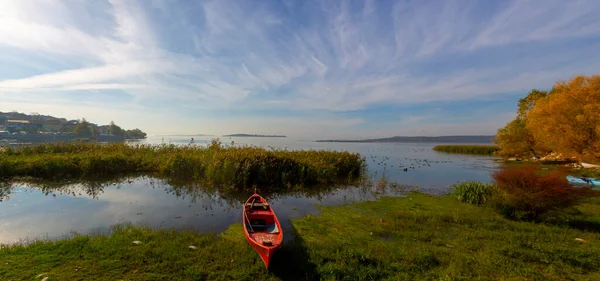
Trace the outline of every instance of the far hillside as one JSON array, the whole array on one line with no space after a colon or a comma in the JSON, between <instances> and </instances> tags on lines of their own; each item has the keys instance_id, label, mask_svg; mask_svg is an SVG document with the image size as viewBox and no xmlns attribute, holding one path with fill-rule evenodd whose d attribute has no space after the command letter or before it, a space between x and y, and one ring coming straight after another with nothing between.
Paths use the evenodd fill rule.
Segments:
<instances>
[{"instance_id":1,"label":"far hillside","mask_svg":"<svg viewBox=\"0 0 600 281\"><path fill-rule=\"evenodd\" d=\"M356 142L371 143L382 142L380 143L389 142L394 142L417 143L421 142L432 143L471 143L492 144L494 136L484 135L459 135L455 136L438 136L434 137L422 136L397 136L386 138L367 139L361 140L341 140L337 139L329 140L317 140L317 142Z\"/></svg>"}]
</instances>

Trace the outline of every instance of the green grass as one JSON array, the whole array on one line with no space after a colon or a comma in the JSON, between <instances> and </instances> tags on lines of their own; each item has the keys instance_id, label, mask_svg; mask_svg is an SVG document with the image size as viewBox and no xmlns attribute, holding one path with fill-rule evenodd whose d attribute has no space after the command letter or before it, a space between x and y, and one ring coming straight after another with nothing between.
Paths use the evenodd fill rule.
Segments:
<instances>
[{"instance_id":1,"label":"green grass","mask_svg":"<svg viewBox=\"0 0 600 281\"><path fill-rule=\"evenodd\" d=\"M27 177L46 179L56 179L111 176L116 174L149 173L153 175L173 179L201 181L205 184L250 188L257 186L268 188L289 188L295 186L347 183L362 176L365 169L365 161L359 154L346 152L308 150L296 151L266 149L255 147L224 147L216 140L208 147L190 146L126 144L70 143L54 143L8 150L0 155L0 178Z\"/></svg>"},{"instance_id":2,"label":"green grass","mask_svg":"<svg viewBox=\"0 0 600 281\"><path fill-rule=\"evenodd\" d=\"M600 170L598 169L588 169L582 168L584 169L575 169L571 170L570 174L576 176L581 176L593 178L599 178L600 180Z\"/></svg>"},{"instance_id":3,"label":"green grass","mask_svg":"<svg viewBox=\"0 0 600 281\"><path fill-rule=\"evenodd\" d=\"M46 276L53 280L600 280L600 199L594 198L579 207L576 223L561 226L510 221L494 213L492 209L462 203L449 196L435 197L411 192L406 198L386 197L373 201L333 207L323 207L321 215L311 215L291 221L295 230L286 230L286 236L296 232L294 240L284 245L275 258L271 271L265 270L258 256L245 242L240 224L235 224L220 235L200 235L192 231L155 230L129 226L117 229L109 236L83 236L56 242L38 242L28 246L11 246L0 249L0 280L38 280ZM188 250L189 245L197 246L197 250ZM131 244L135 240L141 241L140 245Z\"/></svg>"},{"instance_id":4,"label":"green grass","mask_svg":"<svg viewBox=\"0 0 600 281\"><path fill-rule=\"evenodd\" d=\"M451 184L452 189L451 194L459 201L471 204L478 205L483 205L486 201L490 200L492 196L496 189L495 185L488 183L484 183L473 181L465 182L467 181L456 184Z\"/></svg>"},{"instance_id":5,"label":"green grass","mask_svg":"<svg viewBox=\"0 0 600 281\"><path fill-rule=\"evenodd\" d=\"M452 153L464 154L481 155L493 155L500 150L498 146L492 145L438 145L432 149L439 152Z\"/></svg>"}]
</instances>

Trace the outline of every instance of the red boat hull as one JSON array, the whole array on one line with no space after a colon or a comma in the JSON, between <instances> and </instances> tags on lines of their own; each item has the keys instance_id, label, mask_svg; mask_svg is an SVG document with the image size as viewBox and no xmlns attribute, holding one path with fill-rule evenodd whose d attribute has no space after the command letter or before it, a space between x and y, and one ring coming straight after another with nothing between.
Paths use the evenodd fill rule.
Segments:
<instances>
[{"instance_id":1,"label":"red boat hull","mask_svg":"<svg viewBox=\"0 0 600 281\"><path fill-rule=\"evenodd\" d=\"M249 243L259 255L267 268L269 268L272 256L281 245L283 238L283 233L279 222L273 210L268 206L268 202L258 194L253 194L245 203L242 211L244 230L245 236Z\"/></svg>"}]
</instances>

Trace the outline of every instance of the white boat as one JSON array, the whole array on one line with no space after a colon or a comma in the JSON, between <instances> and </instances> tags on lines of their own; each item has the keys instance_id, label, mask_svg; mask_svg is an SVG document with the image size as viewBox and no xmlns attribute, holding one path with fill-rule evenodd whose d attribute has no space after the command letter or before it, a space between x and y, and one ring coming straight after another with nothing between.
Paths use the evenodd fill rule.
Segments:
<instances>
[{"instance_id":1,"label":"white boat","mask_svg":"<svg viewBox=\"0 0 600 281\"><path fill-rule=\"evenodd\" d=\"M571 183L578 184L588 184L594 186L600 186L600 179L590 178L583 177L579 177L567 176L567 180Z\"/></svg>"}]
</instances>

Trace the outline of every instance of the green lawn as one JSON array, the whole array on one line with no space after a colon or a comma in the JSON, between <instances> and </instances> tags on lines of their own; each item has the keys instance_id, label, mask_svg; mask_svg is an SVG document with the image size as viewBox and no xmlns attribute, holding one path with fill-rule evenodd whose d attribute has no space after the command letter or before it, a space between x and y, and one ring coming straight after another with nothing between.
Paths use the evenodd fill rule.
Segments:
<instances>
[{"instance_id":1,"label":"green lawn","mask_svg":"<svg viewBox=\"0 0 600 281\"><path fill-rule=\"evenodd\" d=\"M334 207L324 207L321 214L293 220L295 239L286 244L275 257L272 270L266 271L257 254L246 244L240 224L235 224L219 235L200 234L190 231L154 230L129 226L117 229L109 236L84 236L56 242L40 242L27 246L6 247L0 250L0 280L40 280L45 277L53 280L312 280L600 280L600 200L596 199L579 206L578 219L562 226L509 221L496 214L489 208L475 206L459 202L449 197L435 197L411 192L406 198L386 197L373 201ZM197 250L189 250L188 245L195 245ZM141 241L140 245L131 244L135 240ZM288 229L285 235L291 235L293 231Z\"/></svg>"}]
</instances>

